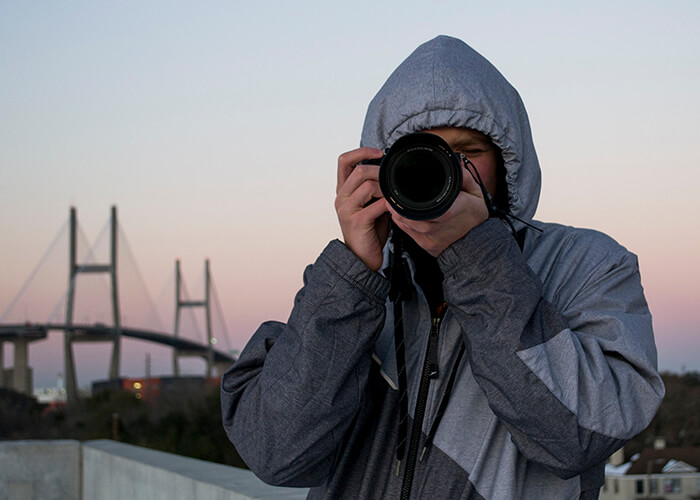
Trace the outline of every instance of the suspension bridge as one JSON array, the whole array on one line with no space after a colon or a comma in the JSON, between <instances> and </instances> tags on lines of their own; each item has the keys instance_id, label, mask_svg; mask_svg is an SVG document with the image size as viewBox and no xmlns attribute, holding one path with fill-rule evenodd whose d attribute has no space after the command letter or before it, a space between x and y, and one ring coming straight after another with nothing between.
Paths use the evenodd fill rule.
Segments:
<instances>
[{"instance_id":1,"label":"suspension bridge","mask_svg":"<svg viewBox=\"0 0 700 500\"><path fill-rule=\"evenodd\" d=\"M175 317L172 331L157 331L144 326L123 325L121 307L123 294L120 288L119 273L118 242L120 233L117 218L117 209L113 205L109 225L110 233L109 258L107 263L95 263L90 251L85 261L78 261L78 235L77 210L71 207L68 225L69 240L68 277L68 286L59 304L50 315L49 319L16 321L9 319L34 276L34 271L0 318L0 387L6 386L25 393L32 393L32 373L29 364L29 344L47 339L49 331L63 334L63 362L66 396L69 403L77 399L78 391L73 344L87 342L106 342L111 344L111 353L107 377L111 380L119 380L123 338L131 338L172 348L172 370L174 376L180 376L180 359L184 357L199 357L205 361L205 376L210 377L215 373L220 374L235 360L223 319L219 323L219 332L214 332L212 321L212 305L216 305L222 313L211 275L209 261L205 260L204 295L200 300L190 300L181 273L179 260L175 260ZM78 278L84 275L100 275L109 279L110 324L100 322L76 321L76 294ZM201 310L204 316L206 339L193 340L182 335L182 311L187 310ZM14 345L14 366L8 370L4 370L3 345L6 341ZM229 345L229 352L216 347L218 338L223 338ZM65 311L64 317L58 321L54 319L59 308Z\"/></svg>"}]
</instances>

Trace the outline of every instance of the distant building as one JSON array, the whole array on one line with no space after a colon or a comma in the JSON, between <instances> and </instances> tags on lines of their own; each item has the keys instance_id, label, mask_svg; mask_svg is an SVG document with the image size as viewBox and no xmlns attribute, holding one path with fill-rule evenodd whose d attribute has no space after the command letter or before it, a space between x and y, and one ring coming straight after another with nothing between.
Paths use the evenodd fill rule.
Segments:
<instances>
[{"instance_id":1,"label":"distant building","mask_svg":"<svg viewBox=\"0 0 700 500\"><path fill-rule=\"evenodd\" d=\"M625 463L612 457L605 469L605 483L600 493L600 500L700 500L700 447L686 447L666 448L663 441L657 441L654 449L645 449Z\"/></svg>"},{"instance_id":2,"label":"distant building","mask_svg":"<svg viewBox=\"0 0 700 500\"><path fill-rule=\"evenodd\" d=\"M171 376L163 376L161 377L137 378L122 378L114 380L99 381L93 382L92 387L93 394L105 390L123 390L133 393L136 399L143 399L148 400L158 396L164 392L190 389L197 390L203 387L218 387L220 383L220 377L184 376L177 377Z\"/></svg>"},{"instance_id":3,"label":"distant building","mask_svg":"<svg viewBox=\"0 0 700 500\"><path fill-rule=\"evenodd\" d=\"M45 404L66 403L66 393L63 382L63 378L60 373L57 378L57 383L55 387L45 388L35 388L33 392L34 397L41 403Z\"/></svg>"}]
</instances>

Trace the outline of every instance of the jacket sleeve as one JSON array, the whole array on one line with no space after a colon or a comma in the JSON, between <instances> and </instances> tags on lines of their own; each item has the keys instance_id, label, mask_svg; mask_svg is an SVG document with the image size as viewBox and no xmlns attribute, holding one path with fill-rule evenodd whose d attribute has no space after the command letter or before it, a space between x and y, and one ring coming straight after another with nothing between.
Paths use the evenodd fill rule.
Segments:
<instances>
[{"instance_id":1,"label":"jacket sleeve","mask_svg":"<svg viewBox=\"0 0 700 500\"><path fill-rule=\"evenodd\" d=\"M580 474L606 459L612 452L646 427L653 417L663 397L664 388L656 368L656 354L650 316L641 285L636 258L603 234L592 232L583 233L559 249L562 265L553 254L546 257L552 261L544 274L556 275L562 286L545 291L542 282L529 267L516 242L500 220L489 220L447 249L438 260L445 276L444 286L446 300L462 328L473 373L496 415L507 427L515 444L528 459L540 463L559 477L569 478Z\"/></svg>"},{"instance_id":2,"label":"jacket sleeve","mask_svg":"<svg viewBox=\"0 0 700 500\"><path fill-rule=\"evenodd\" d=\"M225 431L248 466L264 481L271 484L293 486L315 486L323 484L333 464L336 451L361 402L368 376L373 341L383 325L388 284L380 274L371 271L343 244L337 240L330 243L313 266L309 266L304 275L304 288L299 292L287 323L269 322L262 324L250 340L237 361L223 376L221 386L222 415Z\"/></svg>"}]
</instances>

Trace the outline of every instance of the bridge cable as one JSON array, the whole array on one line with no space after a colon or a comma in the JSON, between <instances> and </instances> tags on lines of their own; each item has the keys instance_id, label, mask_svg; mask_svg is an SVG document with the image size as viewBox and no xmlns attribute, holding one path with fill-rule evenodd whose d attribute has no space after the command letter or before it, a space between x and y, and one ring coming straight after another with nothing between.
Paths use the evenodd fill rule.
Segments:
<instances>
[{"instance_id":1,"label":"bridge cable","mask_svg":"<svg viewBox=\"0 0 700 500\"><path fill-rule=\"evenodd\" d=\"M145 292L151 314L153 315L158 327L161 331L165 331L164 324L159 314L156 306L150 294L137 262L131 249L131 247L124 231L123 231L119 225L118 229L119 233L119 243L123 242L126 253L131 265L135 268L138 283Z\"/></svg>"},{"instance_id":2,"label":"bridge cable","mask_svg":"<svg viewBox=\"0 0 700 500\"><path fill-rule=\"evenodd\" d=\"M7 308L0 317L0 323L4 322L6 316L16 305L22 297L36 275L56 246L58 242L62 237L64 232L67 232L69 221L66 220L50 244L48 248L44 253L35 267Z\"/></svg>"}]
</instances>

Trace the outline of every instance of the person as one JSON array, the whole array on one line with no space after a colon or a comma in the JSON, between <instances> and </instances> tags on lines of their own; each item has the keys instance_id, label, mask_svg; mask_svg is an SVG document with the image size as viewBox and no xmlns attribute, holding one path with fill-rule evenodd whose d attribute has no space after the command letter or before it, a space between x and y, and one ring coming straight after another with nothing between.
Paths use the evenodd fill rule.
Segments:
<instances>
[{"instance_id":1,"label":"person","mask_svg":"<svg viewBox=\"0 0 700 500\"><path fill-rule=\"evenodd\" d=\"M540 170L525 109L517 92L485 58L459 39L440 36L419 46L393 73L369 105L359 148L339 156L336 207L344 241L332 240L308 269L287 322L263 322L221 382L222 417L226 432L247 464L263 481L277 485L310 487L308 498L597 499L606 458L650 423L665 390L658 373L650 313L643 294L636 257L603 233L533 220L540 193ZM362 162L377 158L399 138L415 132L435 133L464 156L462 189L449 210L434 220L418 221L400 216L384 199L378 181L378 166ZM500 209L489 208L488 197Z\"/></svg>"}]
</instances>

